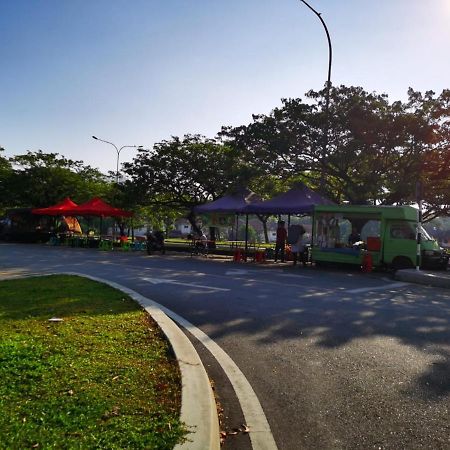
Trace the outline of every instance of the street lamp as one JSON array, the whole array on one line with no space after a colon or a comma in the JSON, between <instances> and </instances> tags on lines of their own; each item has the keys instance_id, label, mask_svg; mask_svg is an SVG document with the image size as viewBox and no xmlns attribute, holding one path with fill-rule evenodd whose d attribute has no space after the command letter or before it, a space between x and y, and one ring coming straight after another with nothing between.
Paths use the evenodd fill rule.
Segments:
<instances>
[{"instance_id":1,"label":"street lamp","mask_svg":"<svg viewBox=\"0 0 450 450\"><path fill-rule=\"evenodd\" d=\"M113 143L99 138L95 136L92 136L93 139L112 145L115 149L117 154L116 167L116 185L118 185L119 173L119 166L120 152L125 148L142 148L142 145L137 146L135 145L126 145L119 148ZM116 224L114 221L113 232L113 240L115 240L116 232Z\"/></svg>"},{"instance_id":2,"label":"street lamp","mask_svg":"<svg viewBox=\"0 0 450 450\"><path fill-rule=\"evenodd\" d=\"M93 139L112 145L115 149L117 154L116 167L116 184L118 184L119 172L119 166L120 152L125 148L141 148L144 146L140 145L139 146L133 145L126 145L119 148L113 143L99 138L95 136L92 136Z\"/></svg>"},{"instance_id":3,"label":"street lamp","mask_svg":"<svg viewBox=\"0 0 450 450\"><path fill-rule=\"evenodd\" d=\"M313 8L304 0L299 0L303 3L319 18L325 30L328 42L329 55L328 68L328 73L326 89L325 115L326 115L325 119L324 140L322 155L322 165L321 182L320 180L322 194L324 190L325 178L325 161L327 152L328 142L329 120L329 105L330 99L331 77L332 55L332 48L330 35L327 27L320 13Z\"/></svg>"}]
</instances>

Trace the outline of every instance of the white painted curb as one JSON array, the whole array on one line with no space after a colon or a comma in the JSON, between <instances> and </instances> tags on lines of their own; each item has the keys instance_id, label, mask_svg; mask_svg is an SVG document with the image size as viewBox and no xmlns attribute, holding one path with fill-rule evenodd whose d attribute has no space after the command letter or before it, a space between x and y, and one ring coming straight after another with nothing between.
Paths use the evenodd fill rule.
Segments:
<instances>
[{"instance_id":1,"label":"white painted curb","mask_svg":"<svg viewBox=\"0 0 450 450\"><path fill-rule=\"evenodd\" d=\"M439 271L433 272L421 271L423 270L418 271L415 269L404 269L396 271L395 275L395 279L415 283L422 284L430 286L450 289L450 276L447 271Z\"/></svg>"},{"instance_id":2,"label":"white painted curb","mask_svg":"<svg viewBox=\"0 0 450 450\"><path fill-rule=\"evenodd\" d=\"M76 275L106 284L127 294L142 306L152 317L157 323L170 342L179 364L182 377L182 402L180 420L185 423L191 432L187 437L187 441L183 444L176 445L173 450L220 450L219 426L216 406L211 386L205 369L194 347L187 337L169 317L160 309L156 303L132 290L117 283L96 277L74 272L58 272L53 275ZM47 273L43 274L33 275L0 276L2 280L28 277L33 276L45 276L53 274Z\"/></svg>"}]
</instances>

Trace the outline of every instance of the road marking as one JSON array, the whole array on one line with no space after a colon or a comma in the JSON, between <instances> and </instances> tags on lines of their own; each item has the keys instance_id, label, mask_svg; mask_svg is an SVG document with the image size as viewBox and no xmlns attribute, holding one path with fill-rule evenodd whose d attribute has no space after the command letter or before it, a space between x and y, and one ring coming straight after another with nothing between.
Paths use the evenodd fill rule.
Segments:
<instances>
[{"instance_id":1,"label":"road marking","mask_svg":"<svg viewBox=\"0 0 450 450\"><path fill-rule=\"evenodd\" d=\"M297 278L311 278L311 276L303 275L299 274L281 273L280 276L288 278L290 277Z\"/></svg>"},{"instance_id":2,"label":"road marking","mask_svg":"<svg viewBox=\"0 0 450 450\"><path fill-rule=\"evenodd\" d=\"M306 294L302 295L302 298L306 298L320 296L324 296L335 293L333 292L335 291L325 291L321 292L315 292L310 294Z\"/></svg>"},{"instance_id":3,"label":"road marking","mask_svg":"<svg viewBox=\"0 0 450 450\"><path fill-rule=\"evenodd\" d=\"M368 292L376 290L385 290L397 288L404 287L409 285L409 283L400 282L398 283L393 283L380 286L379 286L360 288L345 291L348 293L353 293L351 294L357 293L361 293Z\"/></svg>"},{"instance_id":4,"label":"road marking","mask_svg":"<svg viewBox=\"0 0 450 450\"><path fill-rule=\"evenodd\" d=\"M232 269L225 272L225 275L245 275L249 273L249 271L247 270L236 269Z\"/></svg>"},{"instance_id":5,"label":"road marking","mask_svg":"<svg viewBox=\"0 0 450 450\"><path fill-rule=\"evenodd\" d=\"M249 435L253 449L264 450L278 450L268 422L261 405L253 389L243 373L231 358L220 346L201 330L177 314L163 306L153 302L172 319L187 330L207 348L221 366L233 387L241 407L246 423L250 430Z\"/></svg>"},{"instance_id":6,"label":"road marking","mask_svg":"<svg viewBox=\"0 0 450 450\"><path fill-rule=\"evenodd\" d=\"M197 284L180 282L173 280L160 278L158 279L155 278L141 277L141 280L147 281L151 283L156 285L159 284L171 284L185 286L189 287L200 288L219 291L230 291L230 289L226 288L215 287Z\"/></svg>"}]
</instances>

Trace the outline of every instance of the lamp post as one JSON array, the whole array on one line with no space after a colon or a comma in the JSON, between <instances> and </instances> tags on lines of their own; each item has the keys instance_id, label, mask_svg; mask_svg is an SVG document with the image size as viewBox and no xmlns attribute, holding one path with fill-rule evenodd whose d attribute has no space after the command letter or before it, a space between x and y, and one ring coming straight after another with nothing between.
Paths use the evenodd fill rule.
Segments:
<instances>
[{"instance_id":1,"label":"lamp post","mask_svg":"<svg viewBox=\"0 0 450 450\"><path fill-rule=\"evenodd\" d=\"M120 152L125 148L142 148L142 145L136 146L138 145L126 145L119 148L113 143L99 138L95 136L92 136L93 139L112 145L115 149L117 154L116 167L116 184L118 184L119 172L119 166Z\"/></svg>"},{"instance_id":2,"label":"lamp post","mask_svg":"<svg viewBox=\"0 0 450 450\"><path fill-rule=\"evenodd\" d=\"M327 151L328 143L329 119L329 105L330 99L331 77L332 55L332 48L330 35L327 27L320 13L313 8L304 0L299 0L303 3L318 17L322 24L325 30L328 42L329 55L328 64L328 72L326 88L325 107L325 115L324 140L322 152L322 168L320 184L322 193L324 192L325 176L325 163Z\"/></svg>"},{"instance_id":3,"label":"lamp post","mask_svg":"<svg viewBox=\"0 0 450 450\"><path fill-rule=\"evenodd\" d=\"M125 148L142 148L142 145L136 146L138 145L126 145L119 148L113 143L99 138L95 136L92 136L93 139L112 145L115 149L117 154L116 165L116 186L118 185L119 175L119 166L120 152ZM116 224L114 221L113 234L113 240L115 240L116 232Z\"/></svg>"}]
</instances>

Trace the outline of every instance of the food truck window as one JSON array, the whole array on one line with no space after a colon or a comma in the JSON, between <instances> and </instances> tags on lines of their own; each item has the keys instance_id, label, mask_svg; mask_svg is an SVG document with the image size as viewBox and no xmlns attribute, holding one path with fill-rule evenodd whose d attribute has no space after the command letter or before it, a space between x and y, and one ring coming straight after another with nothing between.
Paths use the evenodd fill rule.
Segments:
<instances>
[{"instance_id":1,"label":"food truck window","mask_svg":"<svg viewBox=\"0 0 450 450\"><path fill-rule=\"evenodd\" d=\"M351 229L351 225L350 221L342 217L342 215L336 214L325 213L317 216L315 224L315 230L314 245L323 248L337 248L345 246L345 241L344 236L348 234Z\"/></svg>"},{"instance_id":2,"label":"food truck window","mask_svg":"<svg viewBox=\"0 0 450 450\"><path fill-rule=\"evenodd\" d=\"M402 239L415 240L416 238L416 233L414 225L411 223L404 222L406 223L392 224L391 226L390 233L390 237L396 239Z\"/></svg>"},{"instance_id":3,"label":"food truck window","mask_svg":"<svg viewBox=\"0 0 450 450\"><path fill-rule=\"evenodd\" d=\"M365 241L366 242L367 241L367 237L380 237L381 224L381 220L369 220L364 225L361 230L361 240Z\"/></svg>"}]
</instances>

